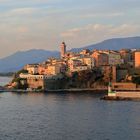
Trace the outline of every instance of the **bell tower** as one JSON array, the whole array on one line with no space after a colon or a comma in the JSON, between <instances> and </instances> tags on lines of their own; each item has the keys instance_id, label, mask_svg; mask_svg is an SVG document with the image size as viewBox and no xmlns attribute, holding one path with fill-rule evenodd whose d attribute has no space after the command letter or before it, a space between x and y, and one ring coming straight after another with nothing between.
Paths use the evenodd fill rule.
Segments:
<instances>
[{"instance_id":1,"label":"bell tower","mask_svg":"<svg viewBox=\"0 0 140 140\"><path fill-rule=\"evenodd\" d=\"M66 46L65 42L62 42L60 46L60 50L61 58L64 58L66 53Z\"/></svg>"}]
</instances>

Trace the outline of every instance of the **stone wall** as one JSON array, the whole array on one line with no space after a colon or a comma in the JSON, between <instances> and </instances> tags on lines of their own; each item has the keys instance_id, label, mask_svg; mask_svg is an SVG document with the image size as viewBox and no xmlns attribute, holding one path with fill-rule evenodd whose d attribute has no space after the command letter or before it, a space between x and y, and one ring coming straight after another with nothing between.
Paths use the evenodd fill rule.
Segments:
<instances>
[{"instance_id":1,"label":"stone wall","mask_svg":"<svg viewBox=\"0 0 140 140\"><path fill-rule=\"evenodd\" d=\"M118 92L117 91L116 96L130 98L140 98L140 92Z\"/></svg>"},{"instance_id":2,"label":"stone wall","mask_svg":"<svg viewBox=\"0 0 140 140\"><path fill-rule=\"evenodd\" d=\"M41 86L43 90L45 87L44 80L42 79L27 79L28 88L36 89L37 88L41 88Z\"/></svg>"},{"instance_id":3,"label":"stone wall","mask_svg":"<svg viewBox=\"0 0 140 140\"><path fill-rule=\"evenodd\" d=\"M137 88L136 84L132 83L112 83L112 88L118 90L127 90L136 89Z\"/></svg>"}]
</instances>

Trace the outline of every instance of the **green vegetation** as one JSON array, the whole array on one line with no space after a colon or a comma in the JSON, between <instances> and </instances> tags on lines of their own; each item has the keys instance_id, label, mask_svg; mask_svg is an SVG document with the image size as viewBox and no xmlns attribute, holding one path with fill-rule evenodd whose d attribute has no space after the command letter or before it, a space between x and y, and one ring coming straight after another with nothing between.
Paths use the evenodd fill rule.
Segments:
<instances>
[{"instance_id":1,"label":"green vegetation","mask_svg":"<svg viewBox=\"0 0 140 140\"><path fill-rule=\"evenodd\" d=\"M23 79L19 78L19 75L22 73L28 73L28 71L23 69L13 74L13 78L12 83L14 82L18 82Z\"/></svg>"},{"instance_id":2,"label":"green vegetation","mask_svg":"<svg viewBox=\"0 0 140 140\"><path fill-rule=\"evenodd\" d=\"M28 87L27 80L26 79L17 77L18 78L14 78L12 81L12 83L16 83L16 84L14 88L17 89L27 89Z\"/></svg>"},{"instance_id":3,"label":"green vegetation","mask_svg":"<svg viewBox=\"0 0 140 140\"><path fill-rule=\"evenodd\" d=\"M40 86L36 89L41 90L44 88L41 86Z\"/></svg>"},{"instance_id":4,"label":"green vegetation","mask_svg":"<svg viewBox=\"0 0 140 140\"><path fill-rule=\"evenodd\" d=\"M136 75L138 76L134 76L132 79L132 82L137 84L140 85L140 75Z\"/></svg>"},{"instance_id":5,"label":"green vegetation","mask_svg":"<svg viewBox=\"0 0 140 140\"><path fill-rule=\"evenodd\" d=\"M18 75L22 73L26 73L24 74L28 73L28 71L23 69L19 71L16 73Z\"/></svg>"}]
</instances>

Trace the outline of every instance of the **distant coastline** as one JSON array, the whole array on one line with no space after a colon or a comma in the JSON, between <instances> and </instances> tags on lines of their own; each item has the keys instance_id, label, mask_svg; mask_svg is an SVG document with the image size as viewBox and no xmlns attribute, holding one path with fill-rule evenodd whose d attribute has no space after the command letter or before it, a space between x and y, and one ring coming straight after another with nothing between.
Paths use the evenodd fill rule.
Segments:
<instances>
[{"instance_id":1,"label":"distant coastline","mask_svg":"<svg viewBox=\"0 0 140 140\"><path fill-rule=\"evenodd\" d=\"M13 72L9 72L7 73L0 73L0 76L3 77L12 77L14 73Z\"/></svg>"}]
</instances>

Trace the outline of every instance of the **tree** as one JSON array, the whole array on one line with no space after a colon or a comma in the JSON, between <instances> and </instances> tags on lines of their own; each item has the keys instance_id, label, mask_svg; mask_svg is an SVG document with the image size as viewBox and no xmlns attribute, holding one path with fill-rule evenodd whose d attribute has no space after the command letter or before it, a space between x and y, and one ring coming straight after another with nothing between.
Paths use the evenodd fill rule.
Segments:
<instances>
[{"instance_id":1,"label":"tree","mask_svg":"<svg viewBox=\"0 0 140 140\"><path fill-rule=\"evenodd\" d=\"M138 84L140 84L140 76L136 76L132 78L132 82Z\"/></svg>"}]
</instances>

